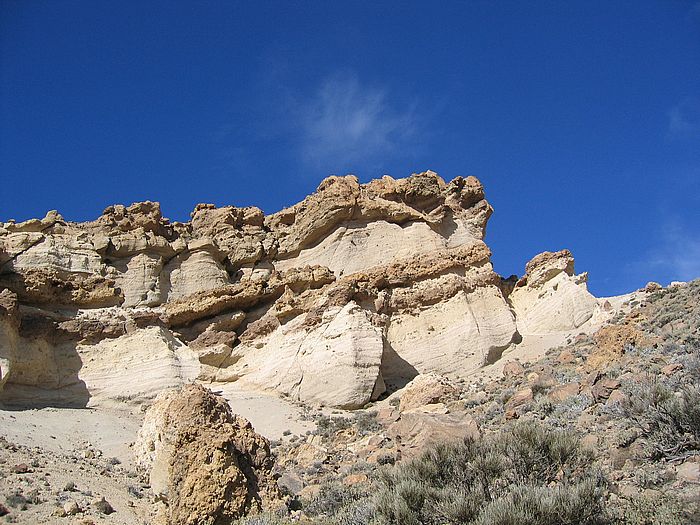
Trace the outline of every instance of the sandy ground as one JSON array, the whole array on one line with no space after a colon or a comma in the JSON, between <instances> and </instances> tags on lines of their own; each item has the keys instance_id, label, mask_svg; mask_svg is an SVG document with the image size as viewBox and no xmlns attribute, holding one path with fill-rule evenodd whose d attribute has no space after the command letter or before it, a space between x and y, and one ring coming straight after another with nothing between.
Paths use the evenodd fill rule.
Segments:
<instances>
[{"instance_id":1,"label":"sandy ground","mask_svg":"<svg viewBox=\"0 0 700 525\"><path fill-rule=\"evenodd\" d=\"M22 410L0 410L0 435L15 444L30 447L40 447L51 453L62 454L70 453L78 447L91 446L102 451L103 455L118 458L125 466L133 466L129 444L133 442L140 425L141 417L137 412L91 409L43 408Z\"/></svg>"},{"instance_id":2,"label":"sandy ground","mask_svg":"<svg viewBox=\"0 0 700 525\"><path fill-rule=\"evenodd\" d=\"M294 434L302 435L316 427L312 421L307 421L302 418L302 411L300 407L273 394L259 391L245 390L236 383L215 383L205 385L213 391L221 395L228 400L233 412L243 416L251 422L256 431L271 440L277 440L283 438L284 434L290 432Z\"/></svg>"},{"instance_id":3,"label":"sandy ground","mask_svg":"<svg viewBox=\"0 0 700 525\"><path fill-rule=\"evenodd\" d=\"M151 523L154 505L145 480L135 471L131 445L136 439L144 413L138 406L122 410L99 407L82 409L50 408L15 410L0 409L0 502L11 512L0 520L17 523L142 525ZM301 435L314 428L314 423L303 419L301 407L268 393L243 390L234 383L205 385L228 399L234 411L250 420L257 431L272 440L283 439L288 432ZM73 516L60 516L62 507L74 501L82 511ZM104 496L115 511L107 515L99 511L95 501Z\"/></svg>"},{"instance_id":4,"label":"sandy ground","mask_svg":"<svg viewBox=\"0 0 700 525\"><path fill-rule=\"evenodd\" d=\"M8 522L72 524L105 523L136 525L149 524L151 507L146 488L134 470L129 446L135 438L140 422L135 414L87 409L67 409L43 408L23 410L0 410L0 500L10 512L5 518ZM61 516L63 506L73 501L82 510L74 515ZM108 514L101 512L95 502L104 496L115 512Z\"/></svg>"}]
</instances>

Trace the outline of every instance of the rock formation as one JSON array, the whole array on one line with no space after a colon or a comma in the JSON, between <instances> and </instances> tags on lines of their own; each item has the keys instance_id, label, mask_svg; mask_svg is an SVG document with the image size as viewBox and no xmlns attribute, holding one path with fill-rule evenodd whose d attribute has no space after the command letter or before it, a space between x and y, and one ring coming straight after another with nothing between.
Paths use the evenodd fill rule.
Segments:
<instances>
[{"instance_id":1,"label":"rock formation","mask_svg":"<svg viewBox=\"0 0 700 525\"><path fill-rule=\"evenodd\" d=\"M386 392L401 388L419 374L437 373L456 380L499 360L504 351L516 353L522 337L579 330L601 308L586 289L585 274L575 276L569 251L540 254L526 266L526 275L516 283L500 278L492 269L489 250L482 238L492 210L476 177L458 178L447 182L431 171L396 180L388 176L361 185L355 176L329 177L304 201L266 217L260 209L197 205L188 223L169 222L155 202L111 206L93 222L73 223L50 211L44 219L0 224L0 400L6 403L36 402L90 405L151 399L161 390L197 380L208 383L237 381L250 388L271 390L295 400L343 408L358 408Z\"/></svg>"},{"instance_id":2,"label":"rock formation","mask_svg":"<svg viewBox=\"0 0 700 525\"><path fill-rule=\"evenodd\" d=\"M227 402L199 385L188 385L181 389L162 393L148 410L136 444L136 455L139 466L148 476L150 485L155 495L165 503L158 518L164 524L200 525L228 523L253 511L259 511L279 497L271 474L273 460L267 440L255 432L248 421L232 413Z\"/></svg>"}]
</instances>

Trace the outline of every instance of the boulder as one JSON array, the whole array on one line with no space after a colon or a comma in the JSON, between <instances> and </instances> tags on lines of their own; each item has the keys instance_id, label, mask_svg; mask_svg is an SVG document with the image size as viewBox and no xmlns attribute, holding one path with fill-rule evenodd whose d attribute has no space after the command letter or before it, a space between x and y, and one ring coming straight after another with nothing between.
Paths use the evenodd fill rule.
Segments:
<instances>
[{"instance_id":1,"label":"boulder","mask_svg":"<svg viewBox=\"0 0 700 525\"><path fill-rule=\"evenodd\" d=\"M579 394L580 388L580 384L576 382L571 382L554 387L548 394L549 399L555 402L562 402L570 398Z\"/></svg>"},{"instance_id":2,"label":"boulder","mask_svg":"<svg viewBox=\"0 0 700 525\"><path fill-rule=\"evenodd\" d=\"M415 378L403 389L399 407L400 412L403 412L430 404L439 403L444 403L451 400L457 399L459 395L459 388L447 378L433 373L419 375Z\"/></svg>"},{"instance_id":3,"label":"boulder","mask_svg":"<svg viewBox=\"0 0 700 525\"><path fill-rule=\"evenodd\" d=\"M248 421L234 414L226 401L199 385L188 385L180 389L162 393L147 411L135 448L138 467L147 474L153 491L165 504L158 518L165 524L199 525L229 522L254 511L261 510L280 496L272 475L273 459L267 440L255 432Z\"/></svg>"},{"instance_id":4,"label":"boulder","mask_svg":"<svg viewBox=\"0 0 700 525\"><path fill-rule=\"evenodd\" d=\"M419 408L404 412L398 421L389 426L388 434L399 443L401 452L404 457L418 454L427 447L437 443L453 441L470 437L475 439L481 436L477 421L464 409L446 410L444 406L436 405Z\"/></svg>"}]
</instances>

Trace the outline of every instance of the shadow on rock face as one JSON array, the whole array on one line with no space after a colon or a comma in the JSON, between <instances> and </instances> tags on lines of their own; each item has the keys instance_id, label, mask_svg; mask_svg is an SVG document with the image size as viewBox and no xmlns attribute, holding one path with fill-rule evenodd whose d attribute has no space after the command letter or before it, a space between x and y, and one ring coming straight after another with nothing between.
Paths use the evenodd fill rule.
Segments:
<instances>
[{"instance_id":1,"label":"shadow on rock face","mask_svg":"<svg viewBox=\"0 0 700 525\"><path fill-rule=\"evenodd\" d=\"M404 387L419 374L416 368L407 361L402 358L394 349L389 342L385 338L381 367L381 373L385 383L388 395Z\"/></svg>"},{"instance_id":2,"label":"shadow on rock face","mask_svg":"<svg viewBox=\"0 0 700 525\"><path fill-rule=\"evenodd\" d=\"M84 381L78 377L82 362L74 343L66 343L55 345L48 344L45 340L28 340L20 339L15 359L11 361L7 381L0 392L0 404L9 409L56 407L65 408L83 408L87 406L91 396Z\"/></svg>"},{"instance_id":3,"label":"shadow on rock face","mask_svg":"<svg viewBox=\"0 0 700 525\"><path fill-rule=\"evenodd\" d=\"M75 384L56 389L46 389L33 386L8 383L0 394L0 408L7 410L20 410L52 407L57 408L86 408L91 396L84 382L79 379Z\"/></svg>"},{"instance_id":4,"label":"shadow on rock face","mask_svg":"<svg viewBox=\"0 0 700 525\"><path fill-rule=\"evenodd\" d=\"M19 313L14 319L0 318L0 404L11 409L54 407L68 407L79 408L86 407L91 396L85 383L78 377L83 363L78 351L76 336L57 327L61 319L58 314L30 311Z\"/></svg>"}]
</instances>

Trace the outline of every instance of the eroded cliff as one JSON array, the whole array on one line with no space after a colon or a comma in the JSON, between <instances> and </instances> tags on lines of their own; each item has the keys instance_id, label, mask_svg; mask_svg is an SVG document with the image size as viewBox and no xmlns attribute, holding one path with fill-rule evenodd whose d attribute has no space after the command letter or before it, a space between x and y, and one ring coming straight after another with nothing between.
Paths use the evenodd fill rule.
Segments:
<instances>
[{"instance_id":1,"label":"eroded cliff","mask_svg":"<svg viewBox=\"0 0 700 525\"><path fill-rule=\"evenodd\" d=\"M362 185L354 176L328 177L305 201L266 217L260 209L197 205L188 223L169 222L155 202L109 207L96 221L81 223L66 222L56 211L42 219L0 225L0 400L6 403L92 405L151 399L163 389L198 380L205 383L236 382L248 388L271 390L296 400L341 408L356 408L404 385L419 374L435 372L458 380L501 358L504 351L517 353L522 338L569 333L606 311L586 289L586 274L575 276L570 252L545 253L533 258L520 281L504 280L494 272L483 236L492 210L476 177L460 178L447 182L431 171L396 180L388 176Z\"/></svg>"}]
</instances>

